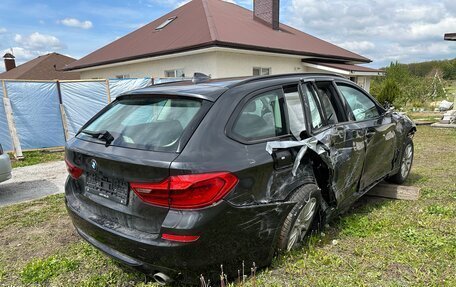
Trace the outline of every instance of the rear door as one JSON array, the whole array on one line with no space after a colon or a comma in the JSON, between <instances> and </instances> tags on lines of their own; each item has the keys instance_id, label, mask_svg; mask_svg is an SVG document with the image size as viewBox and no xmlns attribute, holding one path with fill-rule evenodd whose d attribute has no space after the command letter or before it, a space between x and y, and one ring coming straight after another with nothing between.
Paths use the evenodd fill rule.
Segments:
<instances>
[{"instance_id":1,"label":"rear door","mask_svg":"<svg viewBox=\"0 0 456 287\"><path fill-rule=\"evenodd\" d=\"M350 203L357 192L359 180L361 176L362 168L365 155L364 144L364 129L350 123L345 115L343 104L338 97L334 84L330 81L317 81L314 83L305 83L302 87L303 95L307 103L308 109L309 121L311 124L312 135L329 148L329 154L332 165L328 168L332 169L332 173L330 185L334 193L337 206L339 206Z\"/></svg>"},{"instance_id":2,"label":"rear door","mask_svg":"<svg viewBox=\"0 0 456 287\"><path fill-rule=\"evenodd\" d=\"M338 90L349 108L349 116L352 123L361 128L365 129L365 137L366 153L363 173L360 184L361 191L375 183L389 173L392 169L395 147L395 136L396 124L389 115L385 114L383 109L366 93L356 86L343 82L345 83L337 83Z\"/></svg>"}]
</instances>

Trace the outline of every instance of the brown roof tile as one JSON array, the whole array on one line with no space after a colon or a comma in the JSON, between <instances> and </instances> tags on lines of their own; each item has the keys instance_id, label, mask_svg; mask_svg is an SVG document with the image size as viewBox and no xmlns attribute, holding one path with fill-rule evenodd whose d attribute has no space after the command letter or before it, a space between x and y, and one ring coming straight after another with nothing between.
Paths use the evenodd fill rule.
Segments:
<instances>
[{"instance_id":1,"label":"brown roof tile","mask_svg":"<svg viewBox=\"0 0 456 287\"><path fill-rule=\"evenodd\" d=\"M231 3L219 0L193 0L137 30L97 50L66 67L69 70L95 66L185 51L200 48L218 46L308 56L334 58L347 61L362 62L370 62L369 59L317 38L286 25L280 23L280 30L274 30L266 25L253 19L252 11ZM170 17L178 17L160 31L154 30Z\"/></svg>"},{"instance_id":2,"label":"brown roof tile","mask_svg":"<svg viewBox=\"0 0 456 287\"><path fill-rule=\"evenodd\" d=\"M56 53L51 53L49 54L40 56L21 65L7 72L0 73L0 79L10 79L33 80L71 80L80 79L80 76L78 72L67 72L62 70L65 66L75 61L75 59L73 58ZM53 68L55 64L57 71Z\"/></svg>"}]
</instances>

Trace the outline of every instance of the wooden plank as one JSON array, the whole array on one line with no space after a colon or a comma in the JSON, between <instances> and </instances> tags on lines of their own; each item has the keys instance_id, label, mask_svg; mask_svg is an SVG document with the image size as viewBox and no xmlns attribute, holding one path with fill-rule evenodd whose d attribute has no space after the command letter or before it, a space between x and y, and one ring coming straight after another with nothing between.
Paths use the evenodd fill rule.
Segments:
<instances>
[{"instance_id":1,"label":"wooden plank","mask_svg":"<svg viewBox=\"0 0 456 287\"><path fill-rule=\"evenodd\" d=\"M456 124L445 124L435 123L431 125L431 127L440 128L456 128Z\"/></svg>"},{"instance_id":2,"label":"wooden plank","mask_svg":"<svg viewBox=\"0 0 456 287\"><path fill-rule=\"evenodd\" d=\"M106 79L106 86L107 92L108 104L111 103L111 97L109 85L109 81L110 80Z\"/></svg>"},{"instance_id":3,"label":"wooden plank","mask_svg":"<svg viewBox=\"0 0 456 287\"><path fill-rule=\"evenodd\" d=\"M420 195L420 188L412 186L394 185L392 184L380 183L369 191L366 195L373 196L384 197L388 198L404 200L418 200Z\"/></svg>"},{"instance_id":4,"label":"wooden plank","mask_svg":"<svg viewBox=\"0 0 456 287\"><path fill-rule=\"evenodd\" d=\"M61 118L64 131L65 142L69 140L69 135L67 119L65 109L63 104L59 104L60 108Z\"/></svg>"},{"instance_id":5,"label":"wooden plank","mask_svg":"<svg viewBox=\"0 0 456 287\"><path fill-rule=\"evenodd\" d=\"M14 120L13 113L10 101L8 97L7 92L5 81L2 80L2 85L4 97L3 98L3 103L6 117L10 134L12 140L14 151L14 155L16 159L22 159L23 157L22 149L20 143L19 137L18 137L16 128Z\"/></svg>"},{"instance_id":6,"label":"wooden plank","mask_svg":"<svg viewBox=\"0 0 456 287\"><path fill-rule=\"evenodd\" d=\"M81 79L79 80L60 80L58 81L62 83L66 83L83 82L102 82L107 80L105 79Z\"/></svg>"}]
</instances>

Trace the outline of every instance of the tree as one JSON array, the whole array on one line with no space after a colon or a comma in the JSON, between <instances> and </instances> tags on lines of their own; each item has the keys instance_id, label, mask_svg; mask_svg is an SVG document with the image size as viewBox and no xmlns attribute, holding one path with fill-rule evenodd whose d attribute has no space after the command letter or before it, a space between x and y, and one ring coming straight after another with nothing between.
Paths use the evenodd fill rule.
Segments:
<instances>
[{"instance_id":1,"label":"tree","mask_svg":"<svg viewBox=\"0 0 456 287\"><path fill-rule=\"evenodd\" d=\"M386 79L383 83L381 87L381 90L377 97L378 101L383 104L383 103L387 102L391 104L393 104L398 101L395 100L401 98L401 91L396 81L392 79Z\"/></svg>"}]
</instances>

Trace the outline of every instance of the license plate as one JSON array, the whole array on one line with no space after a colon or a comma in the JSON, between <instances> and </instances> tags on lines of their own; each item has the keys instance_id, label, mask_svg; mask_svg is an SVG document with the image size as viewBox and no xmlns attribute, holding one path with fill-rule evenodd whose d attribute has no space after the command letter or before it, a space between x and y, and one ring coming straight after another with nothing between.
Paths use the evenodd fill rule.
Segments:
<instances>
[{"instance_id":1,"label":"license plate","mask_svg":"<svg viewBox=\"0 0 456 287\"><path fill-rule=\"evenodd\" d=\"M101 175L92 173L88 173L87 177L85 190L91 193L116 202L126 205L128 204L129 188L128 183L123 180L119 179L106 177Z\"/></svg>"}]
</instances>

